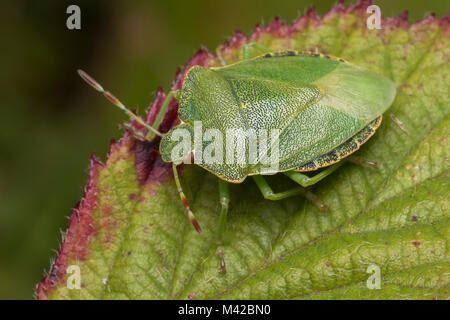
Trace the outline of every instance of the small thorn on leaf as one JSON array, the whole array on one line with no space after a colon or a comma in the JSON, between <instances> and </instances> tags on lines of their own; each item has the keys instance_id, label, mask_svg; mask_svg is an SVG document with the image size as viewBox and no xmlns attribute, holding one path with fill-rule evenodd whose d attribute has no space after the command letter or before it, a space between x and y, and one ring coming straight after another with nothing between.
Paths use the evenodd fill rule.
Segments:
<instances>
[{"instance_id":1,"label":"small thorn on leaf","mask_svg":"<svg viewBox=\"0 0 450 320\"><path fill-rule=\"evenodd\" d=\"M372 166L370 167L377 168L378 166L378 162L376 161L367 160L367 165Z\"/></svg>"},{"instance_id":2,"label":"small thorn on leaf","mask_svg":"<svg viewBox=\"0 0 450 320\"><path fill-rule=\"evenodd\" d=\"M226 273L226 267L225 262L223 258L223 257L219 260L220 265L218 271L219 273L224 274Z\"/></svg>"},{"instance_id":3,"label":"small thorn on leaf","mask_svg":"<svg viewBox=\"0 0 450 320\"><path fill-rule=\"evenodd\" d=\"M219 273L224 274L226 273L226 266L224 256L224 252L223 247L220 243L219 246L217 248L217 254L219 262L219 266L218 271Z\"/></svg>"},{"instance_id":4,"label":"small thorn on leaf","mask_svg":"<svg viewBox=\"0 0 450 320\"><path fill-rule=\"evenodd\" d=\"M369 160L358 156L353 155L349 157L348 156L348 161L357 165L359 165L365 167L374 168L378 168L378 161L373 160Z\"/></svg>"},{"instance_id":5,"label":"small thorn on leaf","mask_svg":"<svg viewBox=\"0 0 450 320\"><path fill-rule=\"evenodd\" d=\"M403 122L398 119L394 114L390 114L390 117L393 122L400 128L400 130L408 136L410 136L409 131L404 127Z\"/></svg>"},{"instance_id":6,"label":"small thorn on leaf","mask_svg":"<svg viewBox=\"0 0 450 320\"><path fill-rule=\"evenodd\" d=\"M305 194L306 199L307 199L311 202L321 211L325 211L328 209L328 205L322 202L316 195L309 191L306 191Z\"/></svg>"}]
</instances>

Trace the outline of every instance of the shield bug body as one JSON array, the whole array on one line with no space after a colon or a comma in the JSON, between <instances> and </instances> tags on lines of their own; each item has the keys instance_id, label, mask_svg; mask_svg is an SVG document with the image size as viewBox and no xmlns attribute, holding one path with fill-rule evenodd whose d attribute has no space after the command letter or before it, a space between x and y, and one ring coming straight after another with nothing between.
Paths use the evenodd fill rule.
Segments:
<instances>
[{"instance_id":1,"label":"shield bug body","mask_svg":"<svg viewBox=\"0 0 450 320\"><path fill-rule=\"evenodd\" d=\"M290 51L272 52L253 42L244 47L244 60L235 64L212 68L194 66L186 72L181 91L169 93L153 126L149 126L84 72L79 71L82 78L149 130L146 136L128 126L140 140L150 140L156 135L162 136L160 151L163 161L172 162L175 181L189 218L198 232L202 230L190 209L181 187L176 167L180 162L189 163L193 157L195 163L219 177L219 187L221 210L217 234L220 271L226 270L223 255L222 235L229 204L228 182L240 183L251 175L265 199L278 200L301 194L323 211L327 206L305 188L321 180L342 165L343 159L353 153L374 134L382 120L382 115L392 103L396 94L395 85L389 79L340 59L316 53ZM179 104L178 115L181 122L164 135L156 131L172 96L176 98ZM266 181L264 174L282 173L300 185L285 191L274 193ZM269 53L252 58L251 53L252 45ZM301 172L321 170L318 174L309 176Z\"/></svg>"}]
</instances>

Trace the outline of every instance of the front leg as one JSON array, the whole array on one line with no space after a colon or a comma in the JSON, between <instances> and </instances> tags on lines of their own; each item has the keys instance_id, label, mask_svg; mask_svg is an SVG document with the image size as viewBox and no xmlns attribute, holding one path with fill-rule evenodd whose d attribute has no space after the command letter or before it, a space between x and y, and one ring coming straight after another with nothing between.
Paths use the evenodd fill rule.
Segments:
<instances>
[{"instance_id":1,"label":"front leg","mask_svg":"<svg viewBox=\"0 0 450 320\"><path fill-rule=\"evenodd\" d=\"M170 102L174 97L178 102L179 100L179 91L175 90L172 90L167 94L153 123L151 126L157 130L162 122L167 111ZM148 141L152 141L156 134L152 131L148 131L147 136L146 134L145 139Z\"/></svg>"},{"instance_id":2,"label":"front leg","mask_svg":"<svg viewBox=\"0 0 450 320\"><path fill-rule=\"evenodd\" d=\"M368 160L358 156L352 155L347 158L343 159L340 161L326 168L320 172L310 177L300 172L292 171L284 172L284 174L297 183L303 187L307 187L313 185L317 183L323 179L328 176L344 164L344 163L349 162L365 167L374 168L378 167L378 161Z\"/></svg>"}]
</instances>

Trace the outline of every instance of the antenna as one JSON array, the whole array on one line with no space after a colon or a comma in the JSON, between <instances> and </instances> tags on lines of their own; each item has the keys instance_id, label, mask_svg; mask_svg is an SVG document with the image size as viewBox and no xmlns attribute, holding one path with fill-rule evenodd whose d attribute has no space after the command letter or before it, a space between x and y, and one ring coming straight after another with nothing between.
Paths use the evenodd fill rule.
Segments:
<instances>
[{"instance_id":1,"label":"antenna","mask_svg":"<svg viewBox=\"0 0 450 320\"><path fill-rule=\"evenodd\" d=\"M85 72L79 69L77 71L81 78L92 87L96 90L101 93L111 102L116 106L122 110L131 118L135 120L140 124L150 131L159 136L164 136L158 130L149 125L143 120L135 114L124 105L112 94L108 91L104 90L104 89L98 82Z\"/></svg>"},{"instance_id":2,"label":"antenna","mask_svg":"<svg viewBox=\"0 0 450 320\"><path fill-rule=\"evenodd\" d=\"M135 120L140 124L155 134L162 137L164 135L150 125L149 125L138 116L131 111L117 99L114 95L107 91L94 79L85 72L79 68L78 73L83 80L96 90L101 93L111 102L116 106L122 110L131 118ZM178 175L177 169L175 164L173 164L173 172L176 184L179 194L181 200L187 212L190 221L198 233L201 234L202 230L197 220L194 215L190 209L186 196L184 195ZM166 98L162 108L161 108L164 113L167 108L168 104L170 100L176 93L175 91L171 91L169 95ZM163 119L157 119L157 126L161 121Z\"/></svg>"}]
</instances>

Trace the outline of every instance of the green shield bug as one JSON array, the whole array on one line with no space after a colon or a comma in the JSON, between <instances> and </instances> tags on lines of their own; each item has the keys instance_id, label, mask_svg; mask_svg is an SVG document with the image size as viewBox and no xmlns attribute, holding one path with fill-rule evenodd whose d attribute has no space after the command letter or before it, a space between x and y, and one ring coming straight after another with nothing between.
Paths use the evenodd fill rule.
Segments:
<instances>
[{"instance_id":1,"label":"green shield bug","mask_svg":"<svg viewBox=\"0 0 450 320\"><path fill-rule=\"evenodd\" d=\"M292 51L273 52L257 43L248 43L244 48L242 61L234 64L211 68L193 66L186 72L181 90L169 92L152 127L146 123L83 71L79 70L80 76L133 119L149 130L146 136L132 127L128 127L138 139L150 141L155 135L161 136L160 153L163 160L172 163L175 181L182 201L188 216L197 231L202 232L182 190L176 167L180 162L197 164L218 177L221 209L217 234L220 271L225 271L222 237L229 204L228 182L241 183L250 175L265 199L279 200L301 194L323 211L327 206L306 188L323 179L342 165L343 159L353 153L374 134L382 120L382 116L392 103L396 94L396 87L392 81L371 71L358 67L341 59L317 53ZM156 131L173 96L177 99L180 123L165 134ZM282 173L300 185L285 191L275 193L266 181L264 174ZM250 54L253 46L268 53L254 57ZM320 172L312 176L301 173L321 169Z\"/></svg>"}]
</instances>

